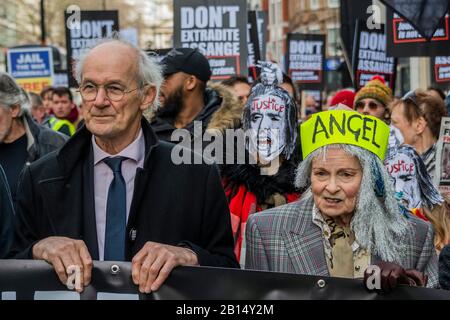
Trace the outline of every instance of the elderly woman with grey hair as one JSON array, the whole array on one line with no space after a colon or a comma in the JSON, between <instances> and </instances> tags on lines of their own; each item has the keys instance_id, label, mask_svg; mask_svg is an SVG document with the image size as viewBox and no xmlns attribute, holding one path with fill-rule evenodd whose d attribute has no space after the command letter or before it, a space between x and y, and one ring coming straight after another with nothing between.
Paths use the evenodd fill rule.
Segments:
<instances>
[{"instance_id":1,"label":"elderly woman with grey hair","mask_svg":"<svg viewBox=\"0 0 450 320\"><path fill-rule=\"evenodd\" d=\"M411 215L401 215L389 176L383 165L389 134L389 127L377 118L345 110L335 110L316 114L301 126L302 149L304 160L298 167L296 179L297 188L310 186L310 192L296 202L275 208L250 217L247 224L246 237L247 251L245 268L259 270L349 278L369 278L368 267L376 264L381 270L381 285L378 289L389 291L399 283L420 286L437 287L437 257L433 245L434 233L431 225Z\"/></svg>"}]
</instances>

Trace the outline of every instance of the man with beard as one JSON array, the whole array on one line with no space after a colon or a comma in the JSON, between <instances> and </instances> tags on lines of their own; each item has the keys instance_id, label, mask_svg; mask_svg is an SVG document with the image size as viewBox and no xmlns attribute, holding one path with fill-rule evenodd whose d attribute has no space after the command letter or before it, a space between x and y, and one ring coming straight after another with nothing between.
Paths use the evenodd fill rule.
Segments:
<instances>
[{"instance_id":1,"label":"man with beard","mask_svg":"<svg viewBox=\"0 0 450 320\"><path fill-rule=\"evenodd\" d=\"M201 121L202 135L205 131L214 113L222 107L227 108L232 108L236 104L233 99L229 94L222 94L226 89L219 86L214 86L214 88L206 88L206 83L210 80L211 74L211 69L208 61L203 54L196 49L184 48L175 48L168 53L162 60L164 81L159 98L160 106L155 113L151 116L151 125L158 137L163 140L172 141L171 137L174 130L182 128L188 130L194 137L194 121Z\"/></svg>"}]
</instances>

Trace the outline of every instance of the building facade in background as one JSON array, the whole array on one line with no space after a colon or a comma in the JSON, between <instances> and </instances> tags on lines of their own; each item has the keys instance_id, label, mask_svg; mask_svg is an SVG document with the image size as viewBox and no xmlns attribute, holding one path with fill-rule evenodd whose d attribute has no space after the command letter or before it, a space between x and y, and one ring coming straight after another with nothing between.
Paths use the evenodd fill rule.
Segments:
<instances>
[{"instance_id":1,"label":"building facade in background","mask_svg":"<svg viewBox=\"0 0 450 320\"><path fill-rule=\"evenodd\" d=\"M286 37L290 30L289 25L289 0L262 0L262 9L268 12L268 30L267 55L267 59L275 61L283 65L284 63L284 55L286 51Z\"/></svg>"},{"instance_id":2,"label":"building facade in background","mask_svg":"<svg viewBox=\"0 0 450 320\"><path fill-rule=\"evenodd\" d=\"M269 18L267 52L267 58L278 62L284 65L284 58L286 51L286 37L288 33L317 34L325 34L327 43L326 50L327 64L327 76L326 91L333 90L342 87L342 70L337 70L341 65L343 61L343 56L341 48L339 32L340 28L339 14L340 0L263 0L262 6L263 10L267 10Z\"/></svg>"},{"instance_id":3,"label":"building facade in background","mask_svg":"<svg viewBox=\"0 0 450 320\"><path fill-rule=\"evenodd\" d=\"M152 1L146 0L127 0L138 9L139 7L139 20L141 21L140 28L138 31L139 37L139 44L141 48L148 49L160 49L173 47L173 0L156 0Z\"/></svg>"},{"instance_id":4,"label":"building facade in background","mask_svg":"<svg viewBox=\"0 0 450 320\"><path fill-rule=\"evenodd\" d=\"M126 31L137 45L146 50L169 48L173 46L173 0L34 0L0 0L0 70L5 70L5 58L6 48L23 45L37 45L41 44L40 7L40 2L44 1L46 29L46 44L57 48L61 55L61 61L65 61L65 32L63 20L65 9L70 5L77 5L83 10L119 10L119 28ZM286 38L288 33L325 34L327 39L326 54L326 92L348 86L349 75L345 65L341 48L339 32L340 28L340 0L247 0L248 10L263 10L268 12L267 43L267 54L266 59L276 61L284 67L284 59L286 51ZM427 57L419 58L403 58L399 59L397 79L397 94L405 93L411 87L423 87L430 82L428 62ZM378 0L373 0L374 4L384 10L384 6ZM384 11L380 17L384 18Z\"/></svg>"},{"instance_id":5,"label":"building facade in background","mask_svg":"<svg viewBox=\"0 0 450 320\"><path fill-rule=\"evenodd\" d=\"M30 43L38 43L35 35L40 33L39 16L38 14L36 17L37 26L29 22L35 17L29 17L23 14L30 8L34 6L36 2L35 0L23 0L19 1L13 0L2 0L0 6L0 47L1 51L0 58L0 70L5 71L5 59L6 49L10 47Z\"/></svg>"}]
</instances>

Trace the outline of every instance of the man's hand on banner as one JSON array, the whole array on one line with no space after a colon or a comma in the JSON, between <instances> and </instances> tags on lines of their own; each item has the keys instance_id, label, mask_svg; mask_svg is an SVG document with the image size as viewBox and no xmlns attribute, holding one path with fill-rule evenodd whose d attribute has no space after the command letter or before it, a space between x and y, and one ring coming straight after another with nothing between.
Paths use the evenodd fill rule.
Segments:
<instances>
[{"instance_id":1,"label":"man's hand on banner","mask_svg":"<svg viewBox=\"0 0 450 320\"><path fill-rule=\"evenodd\" d=\"M79 292L83 291L83 288L90 284L93 262L84 241L72 239L64 237L48 237L36 243L32 248L33 258L44 260L51 264L56 272L61 282L66 285L68 281L68 272L73 266L77 266L77 270L81 273L81 287L75 289Z\"/></svg>"},{"instance_id":2,"label":"man's hand on banner","mask_svg":"<svg viewBox=\"0 0 450 320\"><path fill-rule=\"evenodd\" d=\"M144 246L134 257L132 261L132 274L133 282L138 286L141 293L149 293L158 290L174 268L178 266L198 265L197 255L191 250L186 248L168 245L152 242L147 242Z\"/></svg>"}]
</instances>

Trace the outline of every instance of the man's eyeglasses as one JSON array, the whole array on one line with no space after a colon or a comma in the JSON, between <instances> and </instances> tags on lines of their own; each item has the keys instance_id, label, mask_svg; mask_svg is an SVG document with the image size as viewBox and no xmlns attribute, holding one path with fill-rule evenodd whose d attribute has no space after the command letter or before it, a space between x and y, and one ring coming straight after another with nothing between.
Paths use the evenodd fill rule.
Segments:
<instances>
[{"instance_id":1,"label":"man's eyeglasses","mask_svg":"<svg viewBox=\"0 0 450 320\"><path fill-rule=\"evenodd\" d=\"M116 84L102 85L99 86L89 83L81 86L78 91L79 91L84 101L94 101L96 98L99 90L102 86L105 90L107 98L111 101L117 102L122 100L126 94L130 93L139 89L140 87L130 90L126 90Z\"/></svg>"}]
</instances>

